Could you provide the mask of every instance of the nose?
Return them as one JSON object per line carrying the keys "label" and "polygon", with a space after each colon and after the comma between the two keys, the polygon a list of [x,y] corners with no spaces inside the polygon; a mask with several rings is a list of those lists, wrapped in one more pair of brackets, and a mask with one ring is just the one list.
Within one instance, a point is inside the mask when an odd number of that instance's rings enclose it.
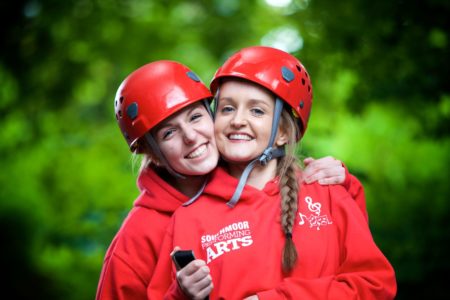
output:
{"label": "nose", "polygon": [[183,141],[187,144],[191,144],[195,142],[197,135],[195,129],[188,126],[184,128],[183,129]]}
{"label": "nose", "polygon": [[247,120],[243,112],[238,110],[237,110],[230,122],[231,126],[238,128],[245,126],[247,124]]}

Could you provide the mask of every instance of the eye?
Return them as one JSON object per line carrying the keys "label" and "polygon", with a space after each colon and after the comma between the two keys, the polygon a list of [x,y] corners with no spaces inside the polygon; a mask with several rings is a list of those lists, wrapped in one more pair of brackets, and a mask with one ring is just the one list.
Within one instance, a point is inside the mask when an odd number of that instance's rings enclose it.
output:
{"label": "eye", "polygon": [[259,108],[252,108],[251,111],[252,114],[256,116],[261,116],[265,114],[265,111],[263,109]]}
{"label": "eye", "polygon": [[224,107],[220,109],[220,112],[226,114],[224,113],[229,113],[234,111],[234,108],[231,106],[224,106]]}
{"label": "eye", "polygon": [[169,139],[175,132],[176,131],[175,128],[170,128],[168,129],[167,129],[161,132],[162,139],[165,140]]}
{"label": "eye", "polygon": [[203,115],[200,113],[194,113],[190,118],[191,123],[193,121],[200,120],[198,119],[202,118]]}

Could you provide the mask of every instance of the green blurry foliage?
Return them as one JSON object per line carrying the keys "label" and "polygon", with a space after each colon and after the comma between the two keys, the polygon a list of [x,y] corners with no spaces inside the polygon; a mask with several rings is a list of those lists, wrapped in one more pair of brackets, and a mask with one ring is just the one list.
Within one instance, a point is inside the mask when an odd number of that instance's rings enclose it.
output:
{"label": "green blurry foliage", "polygon": [[269,6],[265,0],[161,1],[128,0],[28,1],[2,1],[0,11],[4,25],[0,29],[2,37],[0,51],[0,166],[0,223],[2,227],[2,265],[9,276],[2,284],[18,298],[67,299],[93,299],[105,251],[138,193],[135,183],[138,165],[133,166],[132,159],[114,119],[113,99],[120,82],[137,67],[156,59],[173,59],[187,64],[208,84],[218,66],[234,51],[242,47],[259,44],[281,47],[295,53],[306,66],[313,79],[314,103],[310,124],[301,148],[301,154],[317,157],[332,155],[343,161],[365,186],[371,228],[375,240],[396,269],[399,286],[398,299],[421,298],[445,299],[444,278],[450,267],[449,235],[445,221],[449,219],[449,179],[450,151],[448,126],[450,117],[449,64],[449,2],[441,0],[422,1],[412,4],[406,1],[374,1],[352,0],[343,2],[304,0],[283,1],[288,5]]}

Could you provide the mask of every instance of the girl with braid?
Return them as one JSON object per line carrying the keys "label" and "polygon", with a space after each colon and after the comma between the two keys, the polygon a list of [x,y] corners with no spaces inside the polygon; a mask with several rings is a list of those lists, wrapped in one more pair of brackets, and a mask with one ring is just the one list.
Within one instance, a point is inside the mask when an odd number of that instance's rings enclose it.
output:
{"label": "girl with braid", "polygon": [[[214,171],[202,195],[193,203],[176,211],[171,220],[162,245],[160,258],[147,291],[148,299],[280,299],[394,299],[396,292],[396,282],[393,268],[373,240],[364,213],[354,200],[351,193],[341,185],[306,184],[294,154],[295,144],[305,135],[312,103],[312,88],[308,72],[295,57],[283,51],[267,47],[249,47],[239,51],[229,58],[216,73],[211,84],[211,90],[215,96],[215,131],[216,143],[224,163]],[[170,254],[181,249],[194,251],[196,259],[180,270],[176,270],[171,261]]]}
{"label": "girl with braid", "polygon": [[[120,129],[130,150],[134,153],[142,156],[142,164],[137,183],[140,193],[123,224],[115,236],[105,256],[97,291],[96,300],[146,299],[146,290],[159,256],[159,250],[172,213],[184,203],[195,197],[207,178],[207,174],[216,167],[219,157],[214,137],[213,122],[209,110],[212,94],[195,73],[186,66],[175,61],[161,60],[144,65],[127,76],[118,89],[114,100],[115,116]],[[335,183],[342,184],[357,194],[358,186],[351,175],[345,172],[340,162],[330,157],[326,157],[318,160],[307,159],[310,181],[319,180],[322,184]]]}

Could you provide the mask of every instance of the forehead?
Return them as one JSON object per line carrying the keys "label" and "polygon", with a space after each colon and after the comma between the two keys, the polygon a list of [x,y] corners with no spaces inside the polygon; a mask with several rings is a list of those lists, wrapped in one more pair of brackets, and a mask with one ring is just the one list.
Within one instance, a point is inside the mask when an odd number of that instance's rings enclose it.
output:
{"label": "forehead", "polygon": [[235,97],[251,99],[268,100],[273,102],[275,96],[270,91],[263,87],[259,85],[249,81],[244,80],[240,80],[228,79],[221,84],[220,89],[220,98],[229,97]]}
{"label": "forehead", "polygon": [[168,117],[159,123],[156,127],[156,128],[160,128],[165,125],[170,123],[179,118],[183,118],[184,116],[189,114],[193,111],[199,109],[205,109],[204,104],[200,101],[198,101],[184,108]]}

